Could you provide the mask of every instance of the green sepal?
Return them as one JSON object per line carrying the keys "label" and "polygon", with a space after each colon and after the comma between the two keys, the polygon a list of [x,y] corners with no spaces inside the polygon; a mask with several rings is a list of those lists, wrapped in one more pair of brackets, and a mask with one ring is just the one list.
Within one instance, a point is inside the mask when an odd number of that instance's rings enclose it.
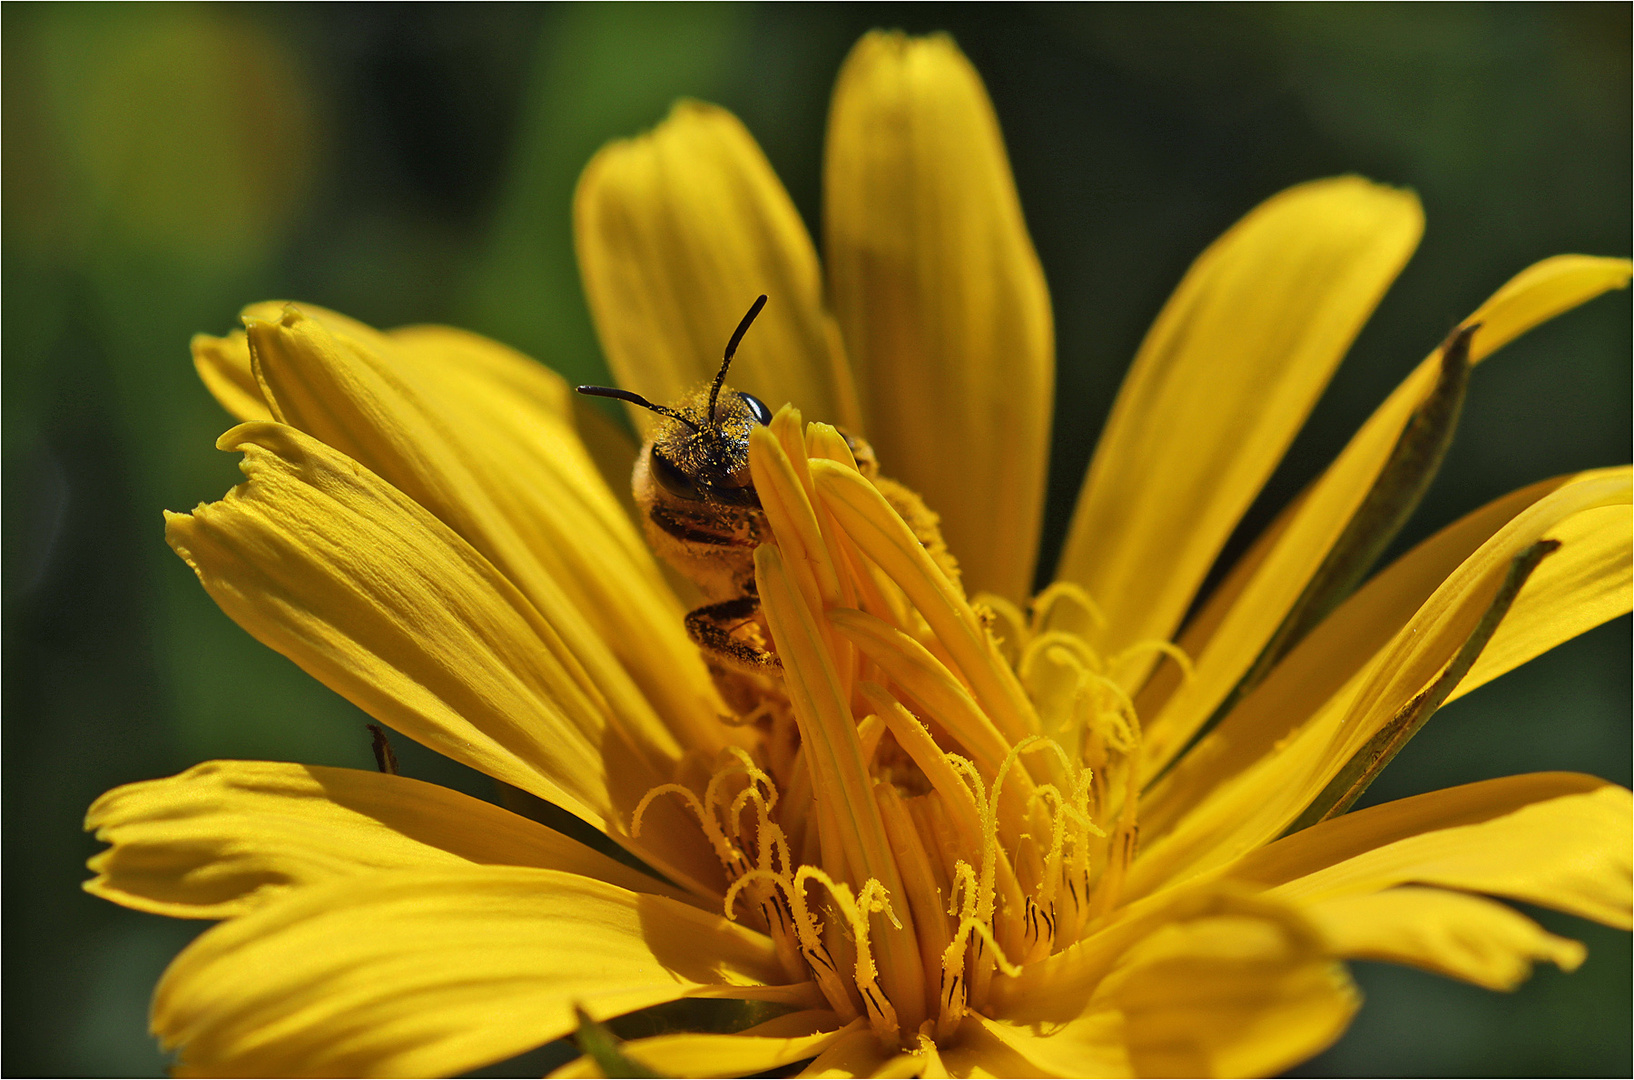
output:
{"label": "green sepal", "polygon": [[1410,701],[1348,761],[1283,835],[1287,835],[1347,812],[1387,764],[1421,728],[1468,673],[1539,562],[1561,546],[1559,540],[1540,540],[1513,558],[1501,586],[1475,628],[1448,665],[1434,681]]}

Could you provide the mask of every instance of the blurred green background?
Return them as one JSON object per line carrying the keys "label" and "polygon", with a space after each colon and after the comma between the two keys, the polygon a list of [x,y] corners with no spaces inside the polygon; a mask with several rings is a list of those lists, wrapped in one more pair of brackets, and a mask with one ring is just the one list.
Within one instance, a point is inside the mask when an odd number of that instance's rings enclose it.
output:
{"label": "blurred green background", "polygon": [[[871,26],[950,30],[989,82],[1055,302],[1061,366],[1050,523],[1057,542],[1094,438],[1141,334],[1192,257],[1255,202],[1298,180],[1352,170],[1418,190],[1429,214],[1425,243],[1362,337],[1249,524],[1257,523],[1316,472],[1412,364],[1513,271],[1558,251],[1625,255],[1630,237],[1630,9],[1628,5],[1110,6],[71,6],[6,4],[3,19],[4,669],[4,1072],[13,1075],[160,1075],[165,1061],[145,1033],[146,999],[162,966],[200,927],[121,910],[83,894],[83,809],[104,789],[226,755],[372,767],[361,715],[229,623],[163,543],[160,512],[219,497],[237,478],[236,459],[210,448],[228,421],[193,377],[186,344],[194,331],[226,332],[243,303],[269,297],[309,299],[379,325],[446,320],[511,342],[579,382],[605,378],[574,268],[567,206],[577,171],[602,141],[651,126],[680,94],[721,102],[745,119],[814,227],[827,91],[848,45]],[[1349,1035],[1300,1075],[1627,1075],[1630,1061],[1630,938],[1543,912],[1546,925],[1590,943],[1589,962],[1571,977],[1546,969],[1514,995],[1491,994],[1411,971],[1357,965],[1369,1001]],[[1446,468],[1398,548],[1505,491],[1545,476],[1629,459],[1630,323],[1627,293],[1604,298],[1526,337],[1479,370]],[[1447,708],[1369,793],[1376,800],[1512,772],[1565,768],[1630,782],[1630,622],[1624,617]],[[407,747],[404,770],[489,796],[481,781]],[[492,1072],[533,1076],[553,1061],[548,1050]]]}

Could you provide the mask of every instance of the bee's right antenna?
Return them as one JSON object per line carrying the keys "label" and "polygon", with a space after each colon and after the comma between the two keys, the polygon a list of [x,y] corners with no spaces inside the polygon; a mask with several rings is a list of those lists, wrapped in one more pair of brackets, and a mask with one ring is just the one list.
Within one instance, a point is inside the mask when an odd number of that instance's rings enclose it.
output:
{"label": "bee's right antenna", "polygon": [[679,421],[698,431],[702,430],[697,424],[684,415],[672,409],[651,402],[639,395],[623,389],[588,385],[576,386],[576,391],[581,394],[619,400],[627,402]]}
{"label": "bee's right antenna", "polygon": [[708,417],[710,424],[714,425],[716,403],[729,366],[741,341],[750,326],[767,302],[767,296],[763,293],[756,300],[743,318],[726,345],[723,362],[713,382],[709,399]]}

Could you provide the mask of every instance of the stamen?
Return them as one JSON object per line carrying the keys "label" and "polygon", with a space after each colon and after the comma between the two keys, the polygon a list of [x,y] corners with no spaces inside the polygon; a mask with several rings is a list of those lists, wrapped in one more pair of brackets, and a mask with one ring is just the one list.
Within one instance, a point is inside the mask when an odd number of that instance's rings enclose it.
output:
{"label": "stamen", "polygon": [[1090,674],[1093,682],[1111,702],[1113,709],[1098,709],[1094,718],[1094,731],[1105,739],[1109,748],[1121,754],[1130,754],[1141,741],[1140,725],[1134,705],[1122,687],[1108,676]]}
{"label": "stamen", "polygon": [[[991,916],[990,905],[974,871],[966,861],[959,860],[955,866],[956,888],[962,886],[963,900],[957,910],[959,922],[953,938],[942,957],[943,980],[937,1029],[939,1039],[951,1037],[970,1002],[981,1003],[994,963],[1006,974],[1015,977],[1022,970],[1010,962],[994,937],[987,921]],[[965,978],[967,951],[975,967],[974,978]],[[983,908],[990,909],[987,918],[983,917]],[[955,910],[951,905],[948,914],[954,914]]]}
{"label": "stamen", "polygon": [[[996,954],[1002,954],[997,941],[992,938],[991,927],[995,917],[997,868],[1002,855],[998,835],[998,800],[1013,759],[1013,754],[1001,766],[990,793],[985,787],[980,775],[970,763],[957,759],[950,762],[976,797],[981,813],[982,831],[980,875],[975,880],[975,911],[961,915],[961,924],[955,935],[970,940],[970,926],[979,927],[993,946]],[[982,956],[981,937],[974,940],[973,968],[968,984],[967,1000],[979,1006],[985,999],[993,968]],[[1012,903],[1007,906],[1008,922],[1017,923],[1010,936],[1019,936],[1022,906]],[[967,906],[971,893],[971,881],[960,874],[965,883]]]}
{"label": "stamen", "polygon": [[1092,918],[1099,917],[1112,910],[1121,895],[1124,880],[1136,854],[1139,832],[1137,818],[1140,749],[1138,745],[1125,761],[1125,793],[1118,826],[1113,838],[1107,867],[1090,900],[1089,913]]}
{"label": "stamen", "polygon": [[1032,601],[1034,633],[1056,630],[1084,638],[1093,638],[1107,623],[1105,615],[1086,590],[1071,581],[1057,581],[1044,589]]}
{"label": "stamen", "polygon": [[1195,675],[1195,668],[1192,660],[1186,652],[1174,643],[1160,639],[1147,639],[1134,643],[1115,655],[1107,666],[1113,670],[1120,668],[1126,660],[1145,652],[1158,652],[1174,661],[1180,671],[1183,683],[1189,683]]}
{"label": "stamen", "polygon": [[917,1075],[923,1078],[945,1078],[949,1074],[939,1054],[936,1042],[931,1033],[932,1025],[930,1021],[926,1021],[921,1027],[918,1036],[917,1054],[923,1059]]}
{"label": "stamen", "polygon": [[957,757],[944,752],[921,722],[898,701],[876,684],[864,681],[858,685],[858,692],[882,718],[900,746],[908,754],[943,800],[943,806],[951,816],[962,846],[967,850],[978,848],[982,834],[978,807],[969,787],[960,779],[950,762]]}
{"label": "stamen", "polygon": [[1100,678],[1101,660],[1081,637],[1060,631],[1046,631],[1033,639],[1021,658],[1018,673],[1039,714],[1045,733],[1055,740],[1070,746],[1074,756],[1081,754],[1084,731],[1090,723],[1095,707],[1093,680]]}
{"label": "stamen", "polygon": [[[779,874],[763,869],[754,869],[747,872],[729,887],[726,897],[726,914],[729,919],[736,921],[734,901],[739,891],[753,882],[769,882],[785,896],[800,954],[825,997],[845,1021],[860,1016],[859,1000],[854,995],[854,987],[848,987],[839,974],[821,938],[822,928],[815,920],[805,900],[804,889],[786,874]],[[802,871],[816,869],[802,866]]]}
{"label": "stamen", "polygon": [[967,749],[990,776],[1009,750],[1009,744],[951,672],[919,642],[865,612],[837,608],[827,613],[828,622],[877,664]]}
{"label": "stamen", "polygon": [[632,814],[631,825],[631,836],[639,838],[644,814],[653,800],[664,794],[678,794],[699,820],[702,829],[730,878],[735,877],[743,868],[743,855],[726,837],[713,815],[707,812],[704,805],[693,791],[680,784],[668,783],[656,786],[645,793]]}
{"label": "stamen", "polygon": [[1105,666],[1098,654],[1081,636],[1069,632],[1050,630],[1035,635],[1029,643],[1019,662],[1018,673],[1025,683],[1029,669],[1052,650],[1065,650],[1084,668],[1099,673],[1104,672]]}
{"label": "stamen", "polygon": [[778,789],[772,778],[762,770],[745,749],[739,746],[729,745],[724,751],[739,761],[750,781],[765,785],[768,801],[768,809],[775,808],[778,800]]}
{"label": "stamen", "polygon": [[1014,667],[1029,644],[1032,636],[1028,619],[1018,606],[998,594],[982,592],[972,598],[972,606],[1006,661]]}
{"label": "stamen", "polygon": [[925,968],[927,986],[938,984],[941,975],[939,959],[950,940],[950,933],[942,911],[941,895],[933,868],[915,823],[900,792],[891,783],[880,783],[874,789],[887,832],[896,853]]}
{"label": "stamen", "polygon": [[[758,427],[751,431],[749,439],[751,474],[765,514],[788,568],[800,586],[808,607],[817,612],[838,602],[839,586],[814,510],[797,470],[776,434],[771,429]],[[789,416],[790,406],[784,406],[773,421]]]}
{"label": "stamen", "polygon": [[888,1044],[896,1042],[900,1034],[897,1011],[879,985],[878,970],[873,957],[868,915],[882,912],[898,931],[904,928],[890,906],[885,887],[874,877],[864,883],[861,895],[855,898],[847,885],[835,882],[819,868],[807,866],[800,868],[795,877],[795,893],[803,893],[807,882],[816,880],[823,884],[851,928],[856,951],[855,984],[862,994],[871,1024],[882,1040]]}
{"label": "stamen", "polygon": [[[784,662],[785,683],[800,730],[816,798],[824,864],[853,880],[877,879],[890,895],[905,895],[897,868],[872,792],[873,781],[863,759],[855,723],[818,623],[792,580],[778,547],[762,544],[755,553],[756,577],[766,617]],[[918,1028],[925,1000],[922,966],[914,933],[887,934],[879,944],[881,981],[911,1030]]]}
{"label": "stamen", "polygon": [[858,472],[824,459],[811,462],[813,482],[820,500],[832,511],[841,528],[907,595],[952,657],[956,666],[995,725],[1007,738],[1016,739],[1038,731],[1037,719],[1014,673],[998,654],[968,603],[874,486]]}

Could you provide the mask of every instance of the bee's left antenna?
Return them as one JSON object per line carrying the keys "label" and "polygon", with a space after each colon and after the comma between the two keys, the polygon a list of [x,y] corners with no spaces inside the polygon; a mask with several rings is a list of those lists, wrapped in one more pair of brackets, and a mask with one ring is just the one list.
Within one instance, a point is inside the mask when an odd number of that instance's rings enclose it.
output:
{"label": "bee's left antenna", "polygon": [[710,424],[714,425],[716,403],[729,366],[741,341],[753,322],[767,302],[767,295],[762,294],[756,300],[741,321],[729,340],[725,349],[723,362],[713,382],[709,399],[708,416]]}
{"label": "bee's left antenna", "polygon": [[696,431],[702,430],[696,423],[684,415],[672,409],[652,403],[638,394],[618,388],[584,385],[576,386],[576,391],[581,394],[619,400],[627,402],[684,423]]}

